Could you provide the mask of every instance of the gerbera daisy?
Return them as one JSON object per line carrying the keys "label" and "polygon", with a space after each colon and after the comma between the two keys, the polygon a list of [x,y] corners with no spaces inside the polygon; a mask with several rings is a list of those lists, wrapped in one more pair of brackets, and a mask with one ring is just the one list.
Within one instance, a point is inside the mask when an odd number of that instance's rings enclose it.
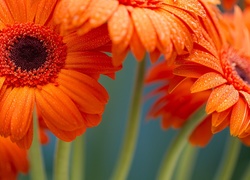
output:
{"label": "gerbera daisy", "polygon": [[[250,79],[249,75],[250,71],[250,44],[249,33],[242,21],[242,16],[241,11],[237,6],[234,11],[235,13],[234,18],[229,21],[233,23],[224,31],[232,32],[231,36],[226,32],[224,36],[231,44],[221,40],[221,44],[216,45],[220,48],[215,48],[212,53],[207,49],[201,46],[195,46],[190,56],[181,56],[177,57],[178,67],[174,70],[174,74],[188,78],[198,78],[190,88],[192,93],[202,92],[207,90],[211,90],[211,93],[207,101],[206,110],[207,113],[212,116],[212,129],[222,125],[222,129],[229,125],[231,135],[243,138],[249,136],[249,116],[250,94]],[[213,26],[216,26],[217,32],[213,32],[212,42],[215,42],[213,37],[221,38],[222,33],[218,33],[219,31],[223,31],[222,27],[227,27],[216,23],[211,19],[213,23]],[[247,142],[245,138],[243,142]],[[215,50],[218,53],[214,54]]]}
{"label": "gerbera daisy", "polygon": [[29,167],[29,165],[27,157],[27,150],[25,150],[20,148],[8,138],[6,138],[0,137],[0,179],[3,180],[16,180],[19,172],[27,174]]}
{"label": "gerbera daisy", "polygon": [[58,27],[53,23],[54,19],[54,10],[58,4],[59,0],[38,0],[33,2],[24,0],[17,1],[7,0],[0,1],[1,8],[0,17],[0,98],[0,135],[7,137],[9,136],[12,141],[17,143],[20,147],[29,148],[32,141],[33,126],[32,119],[32,113],[35,105],[47,127],[59,138],[65,141],[72,141],[76,136],[80,135],[85,131],[87,127],[93,127],[100,123],[101,117],[108,99],[108,95],[105,89],[97,81],[100,74],[105,74],[114,78],[114,72],[121,68],[119,67],[113,67],[111,59],[104,51],[110,49],[110,40],[107,34],[107,27],[104,25],[80,37],[76,35],[76,32],[72,32],[62,35]]}
{"label": "gerbera daisy", "polygon": [[150,52],[151,60],[156,61],[162,52],[168,60],[169,59],[177,54],[181,54],[184,51],[190,52],[193,46],[192,34],[195,34],[198,38],[200,35],[198,17],[205,17],[205,12],[200,3],[196,0],[190,0],[186,1],[180,0],[177,1],[173,0],[99,0],[70,0],[72,1],[63,0],[57,10],[57,23],[61,25],[61,29],[66,32],[77,28],[79,34],[83,34],[94,28],[98,27],[103,24],[107,23],[110,37],[113,45],[112,47],[113,63],[117,65],[121,64],[130,49],[138,60],[142,60],[146,52]]}
{"label": "gerbera daisy", "polygon": [[[167,129],[171,127],[176,128],[181,128],[191,114],[201,107],[207,100],[211,91],[206,91],[194,94],[193,94],[188,90],[193,85],[194,81],[190,79],[184,79],[180,85],[176,86],[175,82],[179,82],[173,74],[174,66],[168,66],[166,62],[162,62],[152,67],[149,72],[146,79],[146,83],[151,84],[156,83],[161,84],[150,94],[152,95],[157,97],[157,98],[150,111],[149,116],[155,119],[157,117],[161,117],[161,125],[163,129]],[[212,136],[211,127],[211,116],[208,116],[193,132],[190,136],[190,142],[195,145],[204,146],[208,143]],[[200,132],[203,132],[201,137]]]}

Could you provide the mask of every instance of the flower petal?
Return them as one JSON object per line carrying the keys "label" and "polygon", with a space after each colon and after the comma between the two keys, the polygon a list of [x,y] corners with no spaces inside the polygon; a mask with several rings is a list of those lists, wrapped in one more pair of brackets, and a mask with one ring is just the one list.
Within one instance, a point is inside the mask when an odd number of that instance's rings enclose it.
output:
{"label": "flower petal", "polygon": [[248,115],[248,111],[249,109],[245,101],[241,98],[240,97],[237,103],[236,103],[232,109],[232,112],[230,120],[230,134],[233,136],[238,136],[242,133],[244,132],[244,131],[247,127],[249,123]]}
{"label": "flower petal", "polygon": [[65,68],[68,69],[72,69],[89,75],[96,74],[113,74],[117,71],[121,69],[121,66],[114,67],[111,57],[101,52],[86,51],[84,52],[80,52],[68,53],[68,56],[66,60]]}
{"label": "flower petal", "polygon": [[213,90],[208,100],[206,108],[206,112],[209,114],[215,111],[220,112],[221,112],[231,107],[237,102],[239,98],[239,94],[237,90],[231,85],[221,85]]}
{"label": "flower petal", "polygon": [[202,91],[206,90],[211,89],[218,86],[223,84],[227,82],[227,80],[223,78],[220,74],[213,72],[209,72],[211,73],[207,73],[203,75],[195,82],[191,88],[191,92],[193,93]]}
{"label": "flower petal", "polygon": [[137,32],[138,36],[146,50],[150,52],[154,50],[156,46],[156,42],[157,38],[156,37],[156,33],[154,28],[148,16],[145,14],[144,9],[140,8],[133,8],[133,10],[131,14],[135,28],[136,32]]}
{"label": "flower petal", "polygon": [[[24,136],[27,132],[30,127],[31,123],[35,100],[34,90],[33,89],[26,86],[24,86],[18,90],[18,95],[12,100],[14,101],[10,107],[9,111],[12,112],[11,123],[11,138],[17,140],[23,138]],[[10,110],[13,109],[15,110]]]}
{"label": "flower petal", "polygon": [[[59,0],[40,0],[37,4],[35,16],[35,23],[44,25],[47,21],[48,22],[50,15],[51,17],[53,13],[56,5],[57,5],[58,1]],[[34,9],[36,8],[34,7],[33,7]],[[31,9],[30,7],[29,9]]]}
{"label": "flower petal", "polygon": [[65,70],[61,70],[61,72],[59,75],[58,80],[60,85],[59,88],[64,91],[64,93],[68,95],[73,101],[79,105],[80,110],[86,113],[93,114],[98,114],[103,112],[104,110],[104,105],[107,103],[108,99],[108,95],[106,91],[103,86],[102,86],[94,79],[84,74],[75,71]]}
{"label": "flower petal", "polygon": [[130,26],[130,19],[128,11],[126,7],[122,5],[119,5],[117,10],[113,13],[112,17],[109,19],[108,23],[108,27],[111,39],[114,44],[119,44],[125,37],[128,31],[128,27]]}
{"label": "flower petal", "polygon": [[199,124],[192,133],[189,138],[190,143],[194,145],[197,145],[202,147],[206,146],[211,139],[213,135],[211,131],[211,116],[209,116]]}
{"label": "flower petal", "polygon": [[59,88],[50,84],[43,86],[41,90],[36,90],[35,95],[36,93],[36,102],[43,119],[46,119],[50,121],[59,128],[63,130],[71,131],[77,129],[78,127],[83,125],[83,117],[82,117],[80,112],[77,107],[71,99]]}
{"label": "flower petal", "polygon": [[27,87],[22,87],[24,88],[14,88],[9,90],[3,98],[1,104],[0,122],[1,124],[0,132],[4,137],[9,136],[11,136],[12,140],[13,141],[17,141],[23,138],[27,132],[30,127],[31,121],[32,111],[34,107],[34,95],[33,90]]}

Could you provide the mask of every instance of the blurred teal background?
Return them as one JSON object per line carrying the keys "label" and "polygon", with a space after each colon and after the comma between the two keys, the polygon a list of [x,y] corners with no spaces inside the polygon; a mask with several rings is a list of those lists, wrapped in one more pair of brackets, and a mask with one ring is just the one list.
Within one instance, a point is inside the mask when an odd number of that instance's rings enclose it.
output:
{"label": "blurred teal background", "polygon": [[[125,62],[123,69],[117,73],[116,80],[114,81],[108,78],[104,77],[101,79],[101,83],[106,87],[110,95],[110,99],[101,123],[98,127],[87,130],[86,137],[86,180],[108,180],[110,177],[115,165],[123,138],[124,131],[126,127],[126,123],[133,83],[135,76],[135,72],[136,62],[131,55]],[[155,179],[159,167],[162,159],[172,139],[178,131],[171,129],[164,131],[161,129],[159,120],[150,120],[146,118],[148,110],[153,100],[143,101],[143,113],[140,125],[139,137],[136,151],[134,159],[128,179],[131,180],[151,180]],[[211,180],[214,176],[219,164],[224,148],[225,142],[230,133],[226,130],[215,135],[207,147],[199,149],[196,160],[192,177],[192,180]],[[55,139],[51,134],[51,140],[49,144],[43,147],[43,151],[48,178],[52,180],[53,163],[55,143]],[[239,179],[244,171],[250,160],[250,149],[242,145],[241,153],[236,167],[233,179]],[[152,88],[146,86],[144,94],[147,94]],[[29,179],[29,176],[20,176],[19,180]],[[148,61],[148,67],[150,64]]]}

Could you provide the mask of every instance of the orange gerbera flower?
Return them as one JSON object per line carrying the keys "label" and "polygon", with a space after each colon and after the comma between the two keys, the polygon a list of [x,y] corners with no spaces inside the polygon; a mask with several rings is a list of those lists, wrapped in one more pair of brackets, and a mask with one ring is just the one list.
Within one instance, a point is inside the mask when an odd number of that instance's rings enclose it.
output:
{"label": "orange gerbera flower", "polygon": [[[214,6],[209,6],[205,3],[203,3],[205,9],[208,15],[206,19],[200,19],[204,29],[204,39],[195,40],[194,47],[190,55],[181,55],[177,56],[174,67],[169,67],[162,64],[151,71],[148,81],[155,81],[164,79],[165,84],[156,91],[157,94],[161,93],[160,99],[152,106],[151,115],[154,117],[159,115],[163,117],[163,127],[166,128],[170,126],[176,127],[180,127],[194,111],[196,111],[203,103],[207,102],[206,108],[207,116],[197,127],[190,136],[190,141],[194,144],[202,146],[207,144],[213,133],[218,132],[229,126],[231,135],[239,137],[245,145],[250,145],[250,123],[249,119],[250,93],[250,38],[249,33],[243,23],[242,18],[241,10],[236,7],[234,16],[230,20],[222,18]],[[171,70],[174,73],[171,75]]]}
{"label": "orange gerbera flower", "polygon": [[[192,93],[202,92],[207,90],[211,90],[211,93],[207,102],[206,108],[206,112],[212,116],[212,128],[216,128],[221,126],[220,131],[228,125],[229,125],[231,135],[239,137],[247,144],[247,138],[250,134],[249,108],[250,102],[250,79],[249,75],[250,71],[250,44],[249,33],[242,21],[242,17],[241,10],[237,7],[234,12],[235,12],[234,18],[229,21],[234,23],[224,30],[233,34],[228,33],[218,33],[219,31],[223,31],[222,27],[212,19],[210,20],[217,31],[212,32],[206,28],[209,33],[213,34],[211,43],[216,42],[215,48],[212,51],[199,45],[194,48],[190,56],[181,56],[177,57],[178,66],[174,71],[175,74],[184,78],[197,78],[197,79],[190,89]],[[226,39],[233,44],[226,43],[222,40],[218,41],[214,39],[222,39],[221,34],[226,34]]]}
{"label": "orange gerbera flower", "polygon": [[0,137],[0,179],[3,180],[16,180],[19,172],[26,173],[28,172],[29,166],[27,156],[27,150],[22,149],[17,146],[16,144],[12,143],[10,139],[8,138],[6,138]]}
{"label": "orange gerbera flower", "polygon": [[72,141],[76,136],[80,135],[85,131],[87,127],[93,127],[100,123],[101,117],[108,99],[108,95],[105,89],[97,81],[100,74],[105,74],[114,78],[114,72],[121,68],[119,67],[113,67],[111,58],[102,51],[110,50],[110,40],[107,34],[107,27],[102,26],[80,37],[76,35],[76,32],[71,32],[63,35],[58,28],[53,22],[54,18],[54,10],[58,4],[59,0],[38,0],[33,2],[24,0],[16,1],[4,0],[0,2],[1,9],[0,16],[0,94],[0,135],[7,137],[9,136],[12,141],[17,143],[20,147],[29,148],[32,141],[32,113],[35,105],[47,127],[59,138],[65,141]]}
{"label": "orange gerbera flower", "polygon": [[[168,66],[166,62],[162,62],[151,68],[147,76],[146,83],[150,84],[154,83],[158,83],[162,84],[151,94],[157,97],[157,101],[153,104],[151,109],[149,113],[149,116],[154,118],[158,117],[162,117],[162,128],[167,129],[171,127],[176,128],[181,128],[191,114],[201,107],[207,100],[211,91],[206,91],[198,93],[193,94],[188,90],[194,82],[192,79],[186,79],[177,87],[175,83],[179,81],[173,74],[174,67]],[[212,136],[211,127],[211,116],[209,116],[202,121],[202,122],[192,133],[189,138],[190,142],[195,145],[204,146],[208,143]],[[214,132],[218,131],[214,128]],[[202,137],[200,134],[202,131]]]}
{"label": "orange gerbera flower", "polygon": [[138,60],[143,59],[146,51],[150,53],[151,60],[156,61],[162,52],[168,60],[171,57],[175,57],[176,54],[181,54],[184,50],[190,52],[193,46],[192,34],[195,34],[198,38],[200,35],[198,17],[205,17],[205,13],[203,8],[197,0],[177,0],[120,0],[70,0],[72,1],[63,0],[57,10],[57,23],[62,25],[62,29],[66,31],[78,28],[78,33],[83,34],[94,28],[98,27],[106,22],[108,25],[109,34],[113,44],[112,48],[113,58],[113,63],[117,65],[121,64],[130,49]]}

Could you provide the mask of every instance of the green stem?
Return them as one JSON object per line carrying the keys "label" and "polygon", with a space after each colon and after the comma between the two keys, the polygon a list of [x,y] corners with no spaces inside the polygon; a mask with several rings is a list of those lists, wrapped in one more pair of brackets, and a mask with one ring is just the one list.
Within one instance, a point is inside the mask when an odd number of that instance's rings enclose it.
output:
{"label": "green stem", "polygon": [[221,180],[226,180],[231,179],[232,176],[234,171],[233,171],[236,165],[240,151],[241,143],[238,138],[233,137],[229,136],[228,139],[227,144],[226,146],[223,154],[224,154],[217,172],[216,178],[214,179]]}
{"label": "green stem", "polygon": [[85,147],[84,149],[85,141],[85,135],[84,135],[77,137],[75,141],[73,143],[72,159],[71,172],[71,180],[84,180],[84,176],[85,166],[84,162],[85,156]]}
{"label": "green stem", "polygon": [[168,151],[163,160],[163,162],[161,166],[159,171],[158,178],[160,180],[171,180],[172,178],[173,173],[179,157],[183,149],[187,143],[187,141],[189,134],[193,131],[197,124],[203,120],[206,116],[205,109],[205,105],[202,106],[202,107],[189,118],[188,119],[185,124],[181,129],[180,131],[169,147],[170,147]]}
{"label": "green stem", "polygon": [[127,175],[128,175],[133,158],[135,151],[137,140],[137,139],[139,132],[139,128],[141,112],[141,101],[143,89],[144,76],[145,72],[145,58],[142,62],[138,63],[137,68],[137,75],[135,81],[133,93],[132,100],[130,108],[130,112],[129,117],[127,123],[127,127],[125,132],[125,136],[120,154],[119,158],[115,167],[115,171],[113,172],[112,179],[115,180],[122,180],[126,179]]}
{"label": "green stem", "polygon": [[249,163],[245,170],[245,173],[243,175],[242,180],[249,180],[250,178],[250,165]]}
{"label": "green stem", "polygon": [[54,172],[54,180],[68,180],[69,178],[69,167],[70,157],[71,143],[62,141],[58,139],[58,143],[57,145],[55,157]]}
{"label": "green stem", "polygon": [[188,143],[185,147],[185,148],[179,162],[178,163],[178,168],[176,174],[176,178],[174,179],[180,180],[187,179],[185,180],[191,179],[192,174],[194,166],[196,160],[197,154],[198,149],[190,144]]}
{"label": "green stem", "polygon": [[29,151],[30,170],[31,179],[41,180],[45,180],[46,178],[45,169],[44,171],[44,166],[41,149],[40,144],[39,134],[38,121],[36,112],[36,108],[34,108],[33,115],[33,123],[34,131],[32,145]]}

